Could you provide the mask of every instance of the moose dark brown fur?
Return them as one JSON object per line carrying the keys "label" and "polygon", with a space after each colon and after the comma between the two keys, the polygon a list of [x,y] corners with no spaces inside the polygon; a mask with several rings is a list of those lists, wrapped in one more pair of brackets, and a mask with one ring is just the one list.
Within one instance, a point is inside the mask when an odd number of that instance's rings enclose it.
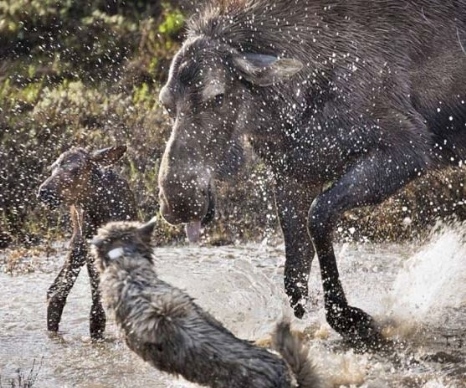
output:
{"label": "moose dark brown fur", "polygon": [[308,351],[297,337],[291,333],[289,323],[284,321],[278,324],[272,339],[273,348],[278,354],[236,337],[218,321],[194,302],[188,294],[158,278],[154,264],[151,240],[155,222],[144,224],[132,222],[112,222],[101,228],[93,241],[92,249],[97,267],[101,273],[100,287],[105,304],[114,314],[117,325],[121,328],[128,347],[143,359],[162,371],[183,376],[188,380],[203,385],[220,388],[286,388],[290,387],[317,388],[321,386],[318,376],[308,356]]}
{"label": "moose dark brown fur", "polygon": [[212,183],[240,151],[239,138],[245,135],[275,175],[275,197],[286,248],[285,287],[297,317],[303,317],[308,292],[308,278],[312,259],[316,252],[320,264],[327,320],[333,328],[350,340],[370,341],[378,338],[378,330],[372,318],[361,310],[349,305],[340,280],[332,244],[333,230],[342,213],[353,208],[380,203],[409,182],[431,170],[463,164],[466,154],[466,0],[296,0],[225,0],[209,2],[190,22],[185,42],[172,61],[169,78],[159,97],[174,121],[173,129],[162,160],[159,179],[162,215],[171,223],[199,222],[212,206],[209,194]]}
{"label": "moose dark brown fur", "polygon": [[38,198],[52,208],[56,207],[61,204],[69,205],[73,231],[70,243],[70,251],[60,272],[47,292],[47,327],[49,331],[57,332],[66,300],[83,265],[87,265],[92,294],[92,303],[90,315],[90,334],[92,339],[96,340],[102,338],[105,328],[106,320],[98,288],[99,280],[98,274],[88,253],[88,246],[86,239],[91,238],[97,231],[98,227],[112,220],[135,220],[137,215],[134,197],[126,180],[107,167],[113,164],[122,157],[126,150],[126,146],[116,146],[96,151],[91,153],[81,148],[74,148],[61,154],[51,167],[52,173],[41,185],[38,191]]}

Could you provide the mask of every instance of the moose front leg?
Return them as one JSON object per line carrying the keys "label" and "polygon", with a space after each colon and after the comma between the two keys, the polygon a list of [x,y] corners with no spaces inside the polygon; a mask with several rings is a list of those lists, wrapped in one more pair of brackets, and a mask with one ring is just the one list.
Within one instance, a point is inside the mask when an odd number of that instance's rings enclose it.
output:
{"label": "moose front leg", "polygon": [[75,239],[71,241],[71,249],[60,272],[48,290],[47,295],[47,329],[56,333],[59,329],[59,325],[65,304],[68,296],[82,267],[86,261],[87,249],[85,242],[80,239]]}
{"label": "moose front leg", "polygon": [[332,243],[332,235],[336,223],[343,212],[361,206],[377,204],[381,202],[424,171],[425,167],[422,159],[416,157],[412,149],[401,150],[397,149],[396,159],[387,151],[378,151],[360,161],[356,164],[330,188],[315,198],[309,212],[309,229],[319,261],[324,293],[326,317],[330,326],[348,340],[356,344],[379,345],[382,340],[374,321],[369,315],[357,308],[349,306],[340,280]]}
{"label": "moose front leg", "polygon": [[296,317],[300,318],[304,315],[305,311],[304,307],[308,299],[308,282],[311,265],[312,260],[314,256],[314,249],[307,228],[307,213],[312,200],[320,190],[312,189],[289,178],[285,179],[277,179],[275,190],[275,199],[281,227],[284,236],[286,260],[285,265],[284,277],[285,289]]}

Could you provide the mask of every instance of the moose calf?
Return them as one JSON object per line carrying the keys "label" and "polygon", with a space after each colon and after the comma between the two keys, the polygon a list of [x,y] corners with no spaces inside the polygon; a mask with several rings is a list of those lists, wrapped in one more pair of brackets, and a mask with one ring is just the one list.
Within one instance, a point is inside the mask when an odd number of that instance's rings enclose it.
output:
{"label": "moose calf", "polygon": [[101,339],[105,330],[106,318],[102,306],[98,287],[99,279],[92,260],[88,256],[88,248],[86,240],[95,234],[99,226],[113,220],[136,220],[136,207],[134,197],[127,182],[108,167],[120,159],[126,150],[126,146],[116,146],[99,150],[91,153],[82,148],[73,148],[61,154],[51,167],[51,175],[41,185],[38,191],[39,199],[54,209],[61,204],[69,205],[73,231],[70,246],[70,251],[60,272],[47,292],[47,327],[49,331],[57,332],[66,300],[82,266],[86,264],[90,280],[92,296],[92,304],[90,316],[90,335],[93,340]]}
{"label": "moose calf", "polygon": [[159,279],[154,267],[151,237],[155,223],[142,224],[135,222],[112,222],[101,228],[92,242],[92,249],[97,267],[101,274],[101,288],[105,305],[115,313],[115,319],[125,336],[125,340],[130,349],[158,369],[176,375],[181,375],[189,381],[212,387],[227,388],[253,387],[257,388],[288,387],[320,387],[319,379],[301,341],[291,333],[289,323],[281,322],[277,325],[272,341],[273,352],[236,337],[218,321],[196,304],[189,295]]}

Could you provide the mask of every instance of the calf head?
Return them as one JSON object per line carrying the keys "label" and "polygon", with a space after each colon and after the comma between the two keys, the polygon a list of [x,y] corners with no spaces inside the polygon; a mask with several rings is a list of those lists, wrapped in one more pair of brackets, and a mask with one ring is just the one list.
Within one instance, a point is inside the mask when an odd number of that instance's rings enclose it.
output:
{"label": "calf head", "polygon": [[126,146],[115,146],[92,152],[89,152],[82,148],[73,148],[61,154],[58,158],[51,166],[51,174],[39,187],[37,196],[43,202],[54,208],[63,203],[68,205],[75,204],[85,205],[90,193],[97,188],[93,185],[93,176],[96,176],[96,170],[101,166],[107,166],[111,165],[121,158],[126,150]]}
{"label": "calf head", "polygon": [[172,61],[168,80],[160,93],[160,101],[173,121],[172,131],[162,159],[159,175],[160,202],[162,215],[170,223],[198,223],[212,216],[214,207],[212,191],[213,180],[235,174],[242,162],[243,156],[240,140],[243,135],[248,133],[257,122],[256,117],[265,105],[256,90],[283,81],[301,69],[301,62],[270,55],[240,52],[221,40],[200,35],[188,38]]}

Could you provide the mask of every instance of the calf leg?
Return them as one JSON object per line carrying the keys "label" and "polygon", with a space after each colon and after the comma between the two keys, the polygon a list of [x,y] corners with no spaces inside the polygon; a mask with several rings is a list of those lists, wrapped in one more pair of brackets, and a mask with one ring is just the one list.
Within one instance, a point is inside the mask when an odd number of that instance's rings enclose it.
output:
{"label": "calf leg", "polygon": [[86,262],[87,248],[83,241],[71,242],[72,247],[63,267],[51,286],[48,290],[47,295],[47,300],[48,304],[47,309],[47,329],[54,332],[58,331],[61,318],[66,301],[70,291],[74,284],[82,266]]}
{"label": "calf leg", "polygon": [[301,318],[305,312],[304,305],[308,297],[308,280],[311,267],[311,263],[314,256],[314,248],[307,229],[307,212],[312,201],[318,190],[310,191],[308,187],[291,179],[277,179],[275,190],[275,199],[279,218],[284,237],[286,258],[284,274],[285,290],[290,299],[290,303],[294,310],[295,316]]}
{"label": "calf leg", "polygon": [[105,330],[106,320],[106,316],[101,301],[101,297],[99,287],[99,275],[95,267],[93,260],[88,260],[87,267],[90,280],[92,299],[92,303],[90,315],[90,335],[93,340],[98,340],[103,339],[103,334]]}
{"label": "calf leg", "polygon": [[370,343],[381,339],[371,317],[359,309],[349,306],[339,278],[338,270],[332,244],[332,234],[335,224],[339,217],[344,211],[360,206],[380,203],[386,198],[394,193],[405,184],[419,175],[426,169],[426,164],[421,157],[417,157],[412,149],[398,149],[396,155],[387,151],[378,151],[355,164],[347,173],[330,188],[318,196],[313,203],[309,212],[309,229],[317,254],[320,266],[324,295],[327,321],[336,331],[351,341]]}

